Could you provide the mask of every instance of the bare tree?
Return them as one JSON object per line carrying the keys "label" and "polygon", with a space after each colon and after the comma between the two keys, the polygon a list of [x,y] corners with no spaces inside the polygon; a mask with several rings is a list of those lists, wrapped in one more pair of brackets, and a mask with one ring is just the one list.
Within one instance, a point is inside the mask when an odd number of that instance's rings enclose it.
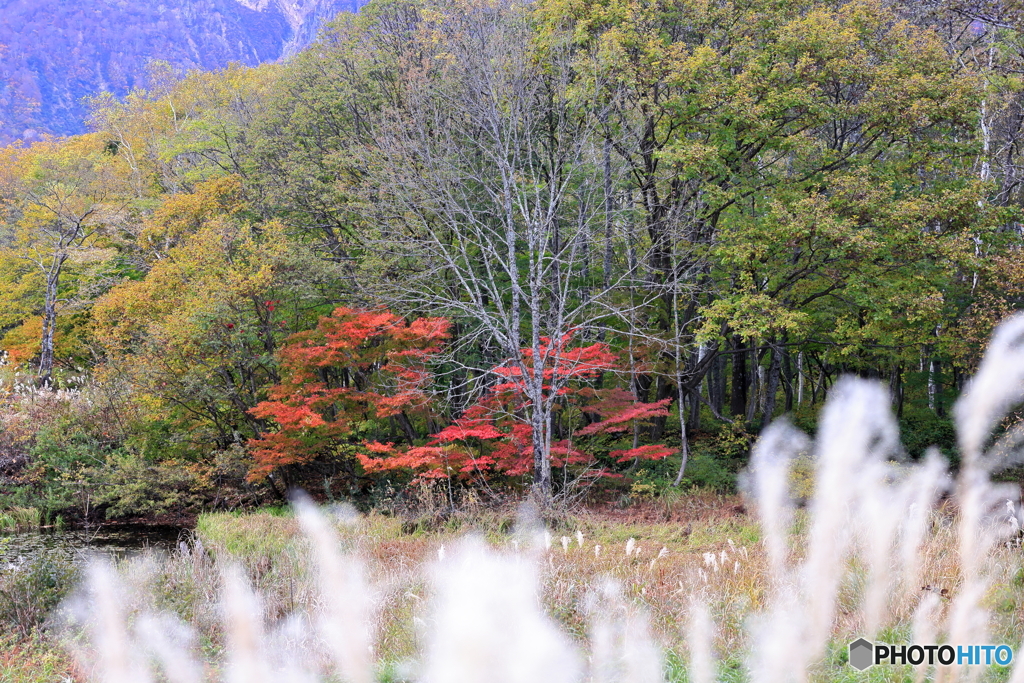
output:
{"label": "bare tree", "polygon": [[380,209],[377,245],[384,256],[389,302],[402,308],[447,315],[459,322],[462,366],[479,384],[491,381],[496,360],[520,379],[532,432],[534,493],[545,503],[552,495],[551,451],[554,412],[565,378],[540,372],[564,362],[562,340],[574,335],[587,339],[614,319],[624,304],[611,298],[631,274],[629,268],[614,263],[611,225],[621,217],[609,214],[608,187],[614,176],[586,96],[576,92],[571,41],[548,40],[543,50],[537,48],[530,31],[531,8],[511,2],[483,0],[438,19],[424,20],[402,63],[405,100],[375,130],[375,150],[380,156],[367,164],[378,172],[373,203]]}

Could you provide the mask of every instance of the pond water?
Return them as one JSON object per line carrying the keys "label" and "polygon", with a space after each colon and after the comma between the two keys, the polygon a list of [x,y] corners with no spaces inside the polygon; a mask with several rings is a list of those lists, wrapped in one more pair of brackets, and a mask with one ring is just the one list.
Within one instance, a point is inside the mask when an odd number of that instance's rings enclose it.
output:
{"label": "pond water", "polygon": [[90,530],[35,531],[6,534],[0,534],[0,568],[13,564],[20,564],[48,551],[61,552],[74,561],[84,561],[94,554],[104,555],[115,560],[135,555],[148,548],[171,550],[177,547],[179,540],[184,539],[188,531],[174,527],[133,527],[129,528],[101,528]]}

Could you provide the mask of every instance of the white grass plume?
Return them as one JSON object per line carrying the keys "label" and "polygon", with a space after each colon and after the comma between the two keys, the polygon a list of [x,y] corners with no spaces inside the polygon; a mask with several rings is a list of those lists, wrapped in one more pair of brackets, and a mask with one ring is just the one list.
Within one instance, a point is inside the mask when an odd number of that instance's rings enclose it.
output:
{"label": "white grass plume", "polygon": [[751,648],[746,657],[752,683],[781,683],[802,679],[805,675],[805,667],[809,658],[803,655],[805,616],[794,585],[790,584],[776,590],[768,613],[751,615],[748,621]]}
{"label": "white grass plume", "polygon": [[232,564],[225,569],[223,579],[223,609],[227,650],[227,683],[272,683],[270,664],[265,655],[263,632],[263,617],[258,598],[252,591],[241,569]]}
{"label": "white grass plume", "polygon": [[991,434],[993,429],[1013,405],[1020,402],[1024,396],[1024,315],[1019,314],[1006,320],[996,328],[991,341],[977,372],[954,407],[959,441],[965,463],[971,464],[981,456],[984,444]]}
{"label": "white grass plume", "polygon": [[[926,592],[919,602],[912,619],[912,642],[922,644],[929,644],[938,642],[941,601],[938,595],[933,592]],[[924,668],[919,668],[915,677],[916,683],[920,683],[924,679],[925,672]]]}
{"label": "white grass plume", "polygon": [[147,670],[141,666],[126,622],[122,604],[120,599],[121,589],[120,581],[106,562],[98,560],[92,563],[88,572],[88,587],[93,599],[90,603],[94,610],[93,635],[97,678],[105,683],[147,683],[151,680]]}
{"label": "white grass plume", "polygon": [[343,680],[353,683],[373,683],[373,637],[372,632],[373,592],[365,579],[365,571],[361,561],[354,557],[341,555],[338,536],[315,505],[307,499],[300,499],[294,504],[301,528],[309,541],[317,570],[320,593],[324,602],[324,608],[319,618],[319,628],[333,656],[338,672]]}
{"label": "white grass plume", "polygon": [[902,486],[904,490],[903,499],[906,503],[900,529],[900,566],[902,570],[901,578],[905,593],[919,591],[921,575],[921,564],[920,551],[928,532],[933,506],[939,495],[950,487],[950,483],[945,462],[935,447],[928,449],[922,466],[916,467],[904,480]]}
{"label": "white grass plume", "polygon": [[803,567],[802,583],[807,607],[805,629],[805,657],[817,657],[822,653],[829,636],[835,611],[837,593],[851,539],[851,513],[856,506],[863,487],[876,486],[879,480],[878,465],[898,448],[897,426],[888,409],[888,395],[879,383],[847,377],[837,383],[822,412],[817,443],[818,461],[815,473],[815,489],[810,508],[810,527],[807,544],[807,558]]}
{"label": "white grass plume", "polygon": [[809,439],[783,419],[771,423],[753,448],[748,485],[756,504],[755,509],[764,535],[772,578],[779,585],[785,577],[786,561],[793,515],[793,502],[790,497],[789,480],[792,457],[809,448]]}
{"label": "white grass plume", "polygon": [[146,614],[140,617],[136,625],[136,632],[138,640],[146,645],[147,651],[156,659],[168,683],[202,683],[203,679],[202,667],[195,660],[192,653],[194,649],[194,633],[178,620],[168,615],[156,615]]}
{"label": "white grass plume", "polygon": [[651,637],[646,617],[632,605],[623,599],[620,585],[610,578],[601,582],[589,599],[591,654],[590,681],[594,683],[657,683],[662,680],[662,669],[661,654]]}
{"label": "white grass plume", "polygon": [[577,680],[579,671],[578,659],[568,640],[540,609],[536,569],[531,562],[499,555],[476,538],[467,538],[453,551],[450,558],[434,567],[433,577],[436,594],[431,611],[430,629],[426,636],[425,667],[422,680],[426,683],[570,683]]}
{"label": "white grass plume", "polygon": [[714,629],[707,607],[702,601],[695,597],[691,601],[689,617],[687,627],[686,640],[690,656],[689,680],[693,683],[713,683],[716,679],[716,667],[713,649]]}

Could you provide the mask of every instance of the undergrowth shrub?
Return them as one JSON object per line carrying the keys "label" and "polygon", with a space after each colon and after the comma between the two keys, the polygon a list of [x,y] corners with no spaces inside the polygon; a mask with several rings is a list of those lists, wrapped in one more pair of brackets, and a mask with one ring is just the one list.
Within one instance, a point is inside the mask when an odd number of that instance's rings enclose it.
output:
{"label": "undergrowth shrub", "polygon": [[173,425],[138,414],[138,409],[119,398],[116,384],[91,383],[78,376],[70,388],[36,388],[31,377],[19,377],[13,386],[0,383],[0,510],[19,507],[39,509],[45,522],[76,517],[98,520],[190,511],[198,509],[260,504],[268,498],[266,488],[245,481],[252,462],[239,443],[199,454],[176,447]]}
{"label": "undergrowth shrub", "polygon": [[79,570],[63,551],[44,550],[27,560],[0,567],[0,632],[16,632],[23,636],[27,636],[43,625],[50,613],[73,589],[80,576]]}
{"label": "undergrowth shrub", "polygon": [[43,521],[39,509],[33,508],[14,507],[6,510],[0,510],[0,532],[18,531],[32,529],[39,527]]}
{"label": "undergrowth shrub", "polygon": [[187,510],[199,508],[207,499],[208,488],[194,470],[184,463],[166,462],[152,463],[132,453],[119,453],[108,457],[102,465],[88,469],[88,475],[91,486],[96,492],[94,505],[106,507],[106,517],[113,518],[142,515],[150,516],[162,514],[174,510]]}
{"label": "undergrowth shrub", "polygon": [[734,492],[736,488],[736,470],[733,464],[714,453],[704,449],[695,448],[690,456],[681,485],[686,488],[695,487],[708,489],[721,492]]}
{"label": "undergrowth shrub", "polygon": [[36,634],[26,637],[13,633],[0,632],[0,683],[67,683],[81,677],[69,659],[65,650],[60,644],[47,637]]}
{"label": "undergrowth shrub", "polygon": [[944,457],[954,466],[959,465],[959,458],[955,426],[952,419],[947,416],[940,416],[926,407],[907,406],[899,423],[902,443],[908,456],[915,460],[922,458],[929,447],[937,447]]}

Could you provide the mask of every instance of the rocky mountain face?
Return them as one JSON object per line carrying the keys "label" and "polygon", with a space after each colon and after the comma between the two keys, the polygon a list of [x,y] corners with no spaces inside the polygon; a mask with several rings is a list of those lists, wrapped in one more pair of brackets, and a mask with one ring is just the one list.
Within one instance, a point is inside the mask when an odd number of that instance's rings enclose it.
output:
{"label": "rocky mountain face", "polygon": [[283,56],[289,56],[301,50],[313,41],[319,28],[341,11],[357,12],[368,0],[235,0],[240,4],[256,12],[273,14],[278,13],[286,19],[291,30],[290,39],[285,43]]}
{"label": "rocky mountain face", "polygon": [[46,133],[67,135],[83,132],[86,109],[81,99],[106,90],[121,95],[144,84],[147,65],[154,60],[162,60],[182,69],[217,69],[233,62],[254,65],[292,55],[310,43],[323,23],[340,11],[356,11],[367,0],[0,0],[0,144],[20,140],[31,141]]}

